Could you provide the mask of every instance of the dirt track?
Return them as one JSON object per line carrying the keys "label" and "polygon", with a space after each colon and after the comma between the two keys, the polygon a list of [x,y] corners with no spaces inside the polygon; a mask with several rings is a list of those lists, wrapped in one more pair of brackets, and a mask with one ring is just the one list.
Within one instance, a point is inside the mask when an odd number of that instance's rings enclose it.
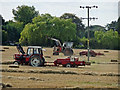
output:
{"label": "dirt track", "polygon": [[[105,56],[101,56],[93,57],[90,58],[90,61],[94,61],[96,63],[89,66],[81,66],[77,68],[72,68],[54,67],[37,67],[25,66],[21,66],[18,68],[10,68],[9,65],[2,65],[2,79],[3,83],[12,85],[13,88],[77,88],[75,87],[84,88],[117,88],[118,86],[118,75],[119,77],[118,70],[118,64],[107,64],[110,63],[111,59],[118,60],[118,51],[113,50],[109,50],[109,52],[105,53],[104,50],[95,50],[96,52],[100,52],[105,54]],[[2,62],[14,61],[13,58],[14,53],[17,53],[17,51],[15,47],[9,47],[9,49],[5,49],[5,52],[1,52],[2,54]],[[58,58],[65,58],[62,53],[58,56],[53,56],[52,53],[52,48],[45,48],[46,50],[46,52],[44,52],[44,56],[49,56],[52,58],[45,58],[47,62],[48,61],[53,61]],[[75,56],[79,56],[79,52],[83,50],[78,49],[74,49],[75,55]],[[87,57],[86,56],[82,56],[81,55],[80,60],[84,60],[87,61]],[[106,63],[104,64],[97,64],[99,63]],[[26,50],[26,47],[23,48]]]}

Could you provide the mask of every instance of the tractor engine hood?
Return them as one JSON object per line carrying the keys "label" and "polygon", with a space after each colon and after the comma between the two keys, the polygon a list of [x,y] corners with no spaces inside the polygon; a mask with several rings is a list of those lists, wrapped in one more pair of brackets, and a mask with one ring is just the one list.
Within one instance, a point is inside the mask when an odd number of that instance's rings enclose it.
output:
{"label": "tractor engine hood", "polygon": [[15,45],[17,48],[18,52],[23,53],[21,54],[25,54],[24,50],[23,49],[20,44],[15,44]]}

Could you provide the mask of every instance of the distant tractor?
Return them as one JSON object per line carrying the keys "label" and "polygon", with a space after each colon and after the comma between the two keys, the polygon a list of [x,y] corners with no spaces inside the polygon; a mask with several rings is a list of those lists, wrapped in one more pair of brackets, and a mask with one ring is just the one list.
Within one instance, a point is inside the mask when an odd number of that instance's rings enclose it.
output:
{"label": "distant tractor", "polygon": [[17,64],[24,64],[28,65],[26,64],[37,67],[40,66],[44,66],[45,60],[43,56],[43,49],[39,46],[28,46],[26,54],[23,49],[20,45],[21,44],[16,44],[17,48],[20,53],[19,54],[15,54],[14,57],[15,61],[12,63]]}
{"label": "distant tractor", "polygon": [[50,39],[56,42],[56,46],[55,44],[53,50],[53,55],[59,55],[59,53],[62,53],[66,56],[74,55],[72,54],[74,53],[72,49],[73,43],[74,42],[64,42],[62,46],[60,42],[58,39],[48,37],[48,39]]}

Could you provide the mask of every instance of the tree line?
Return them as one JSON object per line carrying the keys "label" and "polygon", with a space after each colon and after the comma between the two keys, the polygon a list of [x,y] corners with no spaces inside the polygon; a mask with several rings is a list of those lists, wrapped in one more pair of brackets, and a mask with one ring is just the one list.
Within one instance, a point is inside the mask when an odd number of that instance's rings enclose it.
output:
{"label": "tree line", "polygon": [[[35,8],[34,6],[30,6],[22,5],[23,6],[19,6],[15,9],[12,9],[12,12],[14,16],[14,20],[5,21],[0,14],[0,18],[2,21],[2,43],[3,45],[7,45],[11,42],[19,43],[23,45],[32,45],[49,46],[53,46],[54,44],[55,43],[47,38],[48,37],[53,37],[59,39],[62,43],[67,41],[69,42],[70,41],[74,42],[74,48],[87,48],[87,39],[88,27],[84,27],[86,26],[83,24],[81,19],[74,14],[70,13],[65,13],[61,16],[60,17],[52,16],[49,14],[48,13],[44,14],[39,14],[39,12],[35,10]],[[109,25],[108,23],[105,27],[98,25],[96,25],[90,26],[90,48],[93,49],[120,49],[118,43],[120,39],[119,34],[120,36],[120,18],[118,18],[118,21],[112,21]]]}

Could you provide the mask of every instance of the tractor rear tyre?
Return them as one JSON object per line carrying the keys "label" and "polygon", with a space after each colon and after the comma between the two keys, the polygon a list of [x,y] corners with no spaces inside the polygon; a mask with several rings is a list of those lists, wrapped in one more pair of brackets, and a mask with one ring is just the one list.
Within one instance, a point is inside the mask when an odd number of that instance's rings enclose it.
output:
{"label": "tractor rear tyre", "polygon": [[30,59],[29,64],[30,62],[30,65],[34,67],[43,66],[44,65],[44,61],[41,57],[37,55],[33,55]]}
{"label": "tractor rear tyre", "polygon": [[63,52],[65,56],[69,56],[73,55],[73,50],[70,48],[66,48]]}

